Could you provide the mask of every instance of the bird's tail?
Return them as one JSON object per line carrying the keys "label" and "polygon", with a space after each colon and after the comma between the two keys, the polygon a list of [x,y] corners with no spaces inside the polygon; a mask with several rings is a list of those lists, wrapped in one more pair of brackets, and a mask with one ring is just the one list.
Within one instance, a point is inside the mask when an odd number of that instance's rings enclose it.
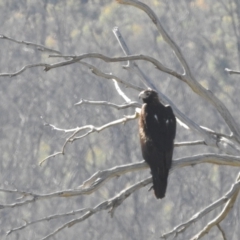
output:
{"label": "bird's tail", "polygon": [[160,173],[160,169],[158,168],[154,168],[156,169],[151,169],[151,171],[153,182],[153,187],[156,198],[160,199],[165,197],[166,189],[167,189],[167,185],[168,173],[169,172],[166,168],[164,174]]}

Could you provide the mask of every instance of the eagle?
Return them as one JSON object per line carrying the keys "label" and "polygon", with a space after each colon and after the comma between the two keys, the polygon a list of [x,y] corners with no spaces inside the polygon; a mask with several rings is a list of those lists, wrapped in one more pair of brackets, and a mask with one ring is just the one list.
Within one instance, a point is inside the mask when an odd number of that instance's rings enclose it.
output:
{"label": "eagle", "polygon": [[169,171],[171,167],[174,145],[174,140],[176,133],[176,119],[171,107],[163,105],[159,100],[157,92],[151,89],[147,89],[139,94],[139,98],[143,99],[143,104],[141,109],[139,121],[139,132],[142,155],[144,159],[150,167],[152,176],[153,183],[153,187],[156,198],[160,199],[165,197],[166,190],[167,186],[167,182]]}

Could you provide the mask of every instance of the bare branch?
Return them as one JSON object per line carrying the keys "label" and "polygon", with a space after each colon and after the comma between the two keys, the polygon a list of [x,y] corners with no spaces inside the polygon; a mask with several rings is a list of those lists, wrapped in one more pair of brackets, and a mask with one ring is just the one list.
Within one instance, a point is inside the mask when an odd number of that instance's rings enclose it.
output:
{"label": "bare branch", "polygon": [[225,195],[224,197],[228,199],[229,199],[222,211],[218,216],[207,224],[199,233],[194,236],[191,240],[197,240],[199,239],[209,232],[211,228],[219,224],[227,215],[232,208],[235,202],[240,190],[240,172],[239,174],[235,184],[233,185],[231,191],[230,189],[231,195],[227,196]]}
{"label": "bare branch", "polygon": [[[132,71],[138,75],[143,79],[145,80],[145,84],[149,85],[152,88],[158,91],[159,95],[160,95],[161,101],[166,102],[171,105],[175,113],[178,117],[182,117],[181,120],[177,117],[177,122],[178,122],[180,126],[182,126],[187,129],[189,129],[189,127],[183,122],[187,122],[188,125],[194,130],[198,132],[198,133],[205,138],[204,144],[210,144],[212,147],[215,143],[218,148],[230,154],[234,153],[239,154],[240,152],[240,148],[239,148],[233,143],[230,140],[226,139],[225,138],[232,138],[231,137],[224,134],[218,133],[217,133],[210,129],[202,126],[198,126],[195,122],[192,121],[182,114],[179,110],[163,93],[159,92],[156,88],[152,83],[152,82],[140,69],[134,61],[128,61],[128,65],[125,69]],[[127,55],[131,54],[131,53],[126,44],[118,28],[116,26],[113,30],[114,34],[116,37],[124,53]],[[203,129],[207,131],[207,132],[202,131],[199,129]],[[215,134],[211,136],[210,136],[208,133]],[[221,136],[226,137],[224,138],[220,138]]]}
{"label": "bare branch", "polygon": [[38,63],[36,64],[32,64],[24,66],[23,68],[18,71],[14,73],[0,73],[0,77],[4,77],[7,76],[11,77],[16,76],[20,74],[29,68],[39,67],[43,67],[47,68],[45,67],[49,66],[49,64],[43,63]]}
{"label": "bare branch", "polygon": [[[80,186],[76,189],[69,189],[55,192],[46,194],[39,194],[28,192],[16,190],[12,190],[0,189],[0,192],[17,193],[26,197],[30,197],[32,198],[21,202],[17,202],[12,204],[1,204],[0,209],[9,208],[13,208],[21,206],[44,199],[48,199],[56,197],[69,197],[81,195],[87,195],[92,193],[98,189],[109,180],[115,177],[118,177],[129,172],[137,171],[149,168],[145,161],[142,162],[127,164],[96,172]],[[230,156],[231,155],[208,154],[202,154],[189,157],[182,158],[174,160],[172,164],[171,172],[179,168],[204,163],[208,163],[220,165],[226,165],[236,167],[240,167],[240,157]]]}
{"label": "bare branch", "polygon": [[223,239],[223,240],[227,240],[224,230],[221,228],[220,224],[215,225],[217,226],[222,235]]}
{"label": "bare branch", "polygon": [[[170,37],[161,25],[155,13],[145,4],[141,2],[134,0],[115,0],[122,4],[129,5],[133,6],[142,10],[147,14],[156,26],[160,33],[162,34],[163,38],[169,45],[172,49],[185,70],[186,74],[180,75],[175,73],[171,73],[171,70],[165,67],[157,68],[160,70],[174,76],[188,84],[194,92],[206,100],[215,107],[227,124],[233,133],[236,140],[240,143],[240,128],[231,114],[224,104],[216,97],[214,95],[211,91],[206,89],[196,81],[190,70],[188,65],[179,48],[176,44]],[[209,145],[213,145],[215,141],[207,137],[206,141]],[[156,61],[155,63],[152,60],[148,59],[151,62],[156,66],[158,65]],[[136,60],[135,58],[131,60]]]}
{"label": "bare branch", "polygon": [[79,63],[87,67],[91,70],[91,72],[97,76],[107,79],[111,80],[113,79],[118,82],[121,83],[127,87],[134,89],[138,91],[141,91],[145,89],[142,88],[125,81],[114,75],[109,73],[104,73],[100,70],[91,64],[90,64],[86,62],[82,61],[80,62]]}
{"label": "bare branch", "polygon": [[25,45],[29,47],[31,47],[40,51],[45,52],[50,52],[60,54],[62,53],[56,50],[52,49],[51,49],[42,45],[34,43],[24,41],[20,41],[6,36],[1,34],[0,35],[0,39],[3,39],[11,41],[16,43]]}
{"label": "bare branch", "polygon": [[172,235],[177,235],[182,232],[184,231],[190,226],[204,216],[213,210],[225,203],[228,202],[225,207],[224,209],[226,209],[226,206],[230,206],[230,201],[232,205],[234,203],[233,200],[235,201],[236,200],[235,198],[237,195],[240,189],[240,180],[237,180],[232,186],[230,190],[222,197],[216,201],[211,204],[207,207],[201,211],[197,213],[189,220],[177,226],[172,230],[167,233],[164,234],[160,237],[166,239]]}
{"label": "bare branch", "polygon": [[127,97],[125,93],[123,92],[118,84],[118,82],[114,79],[112,79],[116,90],[121,97],[128,103],[132,102],[131,101],[131,99]]}
{"label": "bare branch", "polygon": [[[135,61],[128,61],[128,63],[125,67],[124,65],[123,68],[136,74],[140,77],[140,79],[146,87],[146,88],[150,86],[152,89],[156,89],[149,77],[140,69]],[[131,55],[131,53],[125,41],[120,32],[118,27],[114,27],[113,30],[112,30],[125,55],[127,56]]]}
{"label": "bare branch", "polygon": [[240,74],[240,71],[228,69],[229,68],[225,68],[225,71],[229,73],[230,74]]}
{"label": "bare branch", "polygon": [[[135,114],[130,116],[125,116],[122,118],[108,123],[99,127],[96,127],[92,125],[86,125],[82,127],[78,127],[74,129],[62,129],[55,126],[51,124],[44,124],[50,126],[55,130],[60,131],[67,133],[73,132],[72,133],[66,140],[64,144],[63,143],[62,151],[51,155],[44,159],[39,163],[41,165],[47,160],[50,158],[60,154],[64,155],[65,149],[68,143],[72,142],[79,139],[83,138],[94,132],[100,132],[112,126],[114,126],[120,124],[124,124],[128,121],[138,118],[138,115],[135,111]],[[84,131],[86,130],[88,131],[80,136],[77,136],[80,132]]]}
{"label": "bare branch", "polygon": [[233,137],[233,135],[229,135],[218,132],[215,131],[209,128],[204,126],[200,126],[200,127],[213,135],[219,137],[219,138],[222,137],[229,139],[232,139]]}
{"label": "bare branch", "polygon": [[196,164],[205,163],[210,163],[220,165],[226,165],[230,166],[239,167],[240,165],[240,157],[236,156],[235,156],[220,154],[207,153],[205,154],[196,155],[189,157],[184,157],[179,159],[175,159],[173,162],[172,167],[173,171],[176,168],[188,166],[192,166]]}
{"label": "bare branch", "polygon": [[137,183],[125,189],[118,194],[114,197],[99,204],[90,210],[85,214],[79,218],[70,221],[63,225],[53,232],[47,236],[41,239],[44,240],[48,239],[51,237],[62,230],[63,229],[67,227],[71,227],[77,223],[79,223],[83,221],[99,211],[108,210],[112,217],[114,212],[117,207],[121,205],[124,200],[129,197],[132,193],[141,188],[147,185],[151,182],[152,177],[150,177]]}
{"label": "bare branch", "polygon": [[180,49],[177,45],[168,34],[162,26],[158,18],[154,12],[150,7],[143,3],[136,0],[115,0],[119,3],[122,4],[129,5],[133,6],[142,10],[146,13],[156,26],[158,30],[161,34],[166,43],[169,44],[169,45],[177,57],[183,68],[184,72],[184,74],[191,76],[192,75],[189,67]]}
{"label": "bare branch", "polygon": [[178,142],[174,143],[174,147],[190,146],[201,145],[206,145],[205,141],[201,140],[196,141],[184,142],[182,142],[176,143]]}
{"label": "bare branch", "polygon": [[[65,62],[55,63],[57,64],[52,64],[50,68],[49,68],[45,70],[50,70],[51,68],[63,66],[64,64],[68,65],[80,60],[84,58],[99,58],[107,62],[109,61],[113,62],[117,61],[134,60],[138,60],[140,59],[149,61],[148,60],[154,64],[158,65],[158,61],[156,59],[143,55],[134,55],[130,56],[122,57],[111,58],[101,54],[95,53],[88,53],[90,54],[85,54],[75,57],[77,56],[67,56],[51,55],[51,57],[71,57],[74,59]],[[198,125],[190,119],[177,108],[173,103],[173,102],[160,92],[158,91],[161,101],[169,103],[172,107],[175,113],[180,120],[186,123],[189,127],[195,131],[197,131],[204,138],[206,143],[211,146],[216,146],[216,140],[212,138],[212,136]],[[116,78],[111,75],[110,76],[112,80],[112,78]]]}
{"label": "bare branch", "polygon": [[19,227],[11,229],[12,230],[7,231],[6,235],[10,235],[12,233],[23,229],[29,226],[40,222],[49,221],[51,220],[60,218],[74,215],[81,214],[83,213],[92,210],[89,208],[83,208],[85,209],[81,209],[73,211],[60,214],[50,215],[50,216],[39,219],[32,221],[29,222],[25,221],[25,224]]}
{"label": "bare branch", "polygon": [[139,55],[134,55],[122,57],[109,57],[102,54],[96,53],[88,53],[77,56],[69,55],[49,55],[49,57],[56,58],[60,58],[58,57],[65,58],[71,58],[71,60],[64,61],[52,64],[47,65],[44,70],[47,71],[51,70],[51,69],[69,65],[73,64],[86,58],[97,58],[102,60],[106,62],[119,62],[131,60],[144,60],[150,62],[154,65],[160,70],[176,77],[179,79],[184,81],[183,75],[179,74],[171,69],[168,68],[164,66],[164,65],[154,58],[146,55],[141,54]]}
{"label": "bare branch", "polygon": [[131,102],[120,105],[115,104],[107,101],[92,101],[84,99],[82,99],[77,103],[73,105],[78,106],[85,104],[94,105],[98,105],[109,106],[117,109],[118,110],[132,107],[135,108],[137,107],[141,107],[141,104],[137,102]]}
{"label": "bare branch", "polygon": [[105,170],[99,171],[94,174],[81,185],[76,189],[69,189],[55,192],[46,194],[38,194],[29,192],[21,191],[16,189],[12,190],[0,189],[0,192],[4,192],[20,194],[24,197],[28,197],[32,198],[20,202],[16,202],[11,204],[1,204],[0,209],[20,207],[21,206],[41,200],[45,199],[49,199],[57,197],[70,197],[84,195],[89,195],[97,190],[109,180],[115,177],[118,177],[129,172],[141,170],[148,168],[148,165],[143,161],[141,162],[128,164],[111,168]]}

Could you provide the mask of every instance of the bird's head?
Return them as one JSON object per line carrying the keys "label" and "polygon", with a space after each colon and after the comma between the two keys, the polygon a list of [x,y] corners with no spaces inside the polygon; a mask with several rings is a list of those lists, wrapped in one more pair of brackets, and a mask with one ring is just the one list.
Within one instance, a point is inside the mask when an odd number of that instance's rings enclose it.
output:
{"label": "bird's head", "polygon": [[158,103],[159,101],[159,100],[157,92],[149,88],[150,89],[145,90],[141,92],[140,91],[139,98],[141,98],[142,99],[144,103],[152,103],[157,101]]}

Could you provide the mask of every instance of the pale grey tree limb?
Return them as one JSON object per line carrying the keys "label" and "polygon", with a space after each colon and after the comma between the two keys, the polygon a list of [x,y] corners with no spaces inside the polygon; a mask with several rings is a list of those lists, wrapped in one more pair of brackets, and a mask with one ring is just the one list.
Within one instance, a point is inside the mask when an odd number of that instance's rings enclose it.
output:
{"label": "pale grey tree limb", "polygon": [[208,232],[210,229],[212,227],[221,221],[222,221],[233,205],[239,192],[240,188],[240,181],[238,177],[238,180],[233,184],[231,188],[225,195],[208,206],[194,215],[191,219],[177,226],[172,230],[162,235],[161,238],[166,239],[167,239],[171,236],[175,236],[184,231],[194,223],[207,214],[218,207],[227,202],[227,203],[224,208],[220,215],[211,222],[199,233],[193,238],[194,240],[198,239]]}
{"label": "pale grey tree limb", "polygon": [[223,239],[223,240],[227,240],[226,235],[224,231],[220,225],[219,223],[215,226],[217,226],[222,235]]}
{"label": "pale grey tree limb", "polygon": [[[192,74],[188,65],[184,57],[176,43],[173,40],[167,33],[160,23],[155,13],[151,10],[149,6],[139,1],[135,0],[115,0],[121,4],[130,5],[140,9],[144,11],[150,18],[156,26],[158,30],[161,34],[166,43],[171,47],[181,64],[185,72],[179,77],[177,73],[171,74],[170,71],[163,71],[165,72],[174,76],[188,84],[193,91],[194,92],[214,106],[215,108],[220,114],[232,132],[234,137],[239,144],[240,142],[240,128],[231,114],[224,104],[224,103],[219,100],[210,90],[206,89],[200,84],[198,82]],[[163,69],[157,68],[162,71]],[[209,140],[211,139],[207,139],[207,141]]]}
{"label": "pale grey tree limb", "polygon": [[49,65],[45,63],[35,63],[37,64],[33,64],[27,65],[23,67],[19,70],[15,72],[11,73],[0,73],[0,77],[13,77],[19,75],[25,71],[29,68],[42,67],[46,67]]}
{"label": "pale grey tree limb", "polygon": [[229,73],[230,74],[240,74],[240,71],[228,69],[229,68],[225,68],[225,71]]}
{"label": "pale grey tree limb", "polygon": [[[18,189],[11,190],[7,189],[0,189],[0,192],[20,194],[23,198],[28,197],[31,199],[28,199],[10,204],[1,204],[0,209],[20,207],[21,206],[41,200],[46,199],[50,199],[56,197],[69,197],[83,195],[88,195],[98,190],[101,186],[114,177],[118,177],[125,174],[130,172],[143,170],[149,168],[146,162],[142,161],[143,162],[132,163],[114,167],[109,169],[99,171],[94,174],[81,185],[75,189],[71,189],[63,190],[51,193],[44,194],[40,194],[18,190]],[[177,169],[188,166],[193,166],[199,164],[206,163],[236,167],[240,167],[240,157],[218,154],[208,154],[204,154],[186,157],[178,159],[173,160],[172,167],[170,173]]]}
{"label": "pale grey tree limb", "polygon": [[223,195],[223,199],[229,199],[225,205],[223,209],[219,215],[211,221],[207,223],[207,225],[198,233],[190,240],[198,240],[208,233],[211,229],[213,227],[218,225],[219,227],[219,224],[228,214],[231,209],[232,209],[235,202],[239,193],[240,189],[240,173],[235,183],[230,190],[224,197]]}
{"label": "pale grey tree limb", "polygon": [[137,102],[133,102],[125,103],[120,105],[116,104],[106,101],[94,101],[83,99],[82,99],[77,103],[73,105],[78,106],[85,104],[93,105],[97,105],[108,106],[118,109],[117,110],[128,108],[134,108],[139,107],[137,108],[141,107],[141,104]]}
{"label": "pale grey tree limb", "polygon": [[[62,150],[47,157],[41,161],[40,161],[39,165],[41,165],[47,160],[58,155],[64,155],[65,153],[65,149],[68,143],[70,143],[83,138],[95,132],[100,132],[106,129],[107,128],[120,124],[124,124],[128,121],[138,118],[138,115],[135,111],[135,114],[130,116],[125,116],[122,118],[105,124],[99,127],[96,127],[92,125],[87,125],[80,127],[79,127],[72,129],[65,129],[59,128],[52,124],[46,123],[44,124],[47,126],[49,126],[53,128],[54,130],[63,132],[68,133],[72,133],[66,140],[62,147]],[[78,135],[78,134],[83,131],[87,131],[85,133],[79,136]]]}
{"label": "pale grey tree limb", "polygon": [[151,182],[152,178],[150,177],[137,183],[123,190],[118,194],[112,198],[105,201],[99,204],[80,217],[72,220],[66,223],[42,239],[43,240],[44,240],[48,239],[67,227],[71,227],[76,224],[81,222],[92,216],[94,214],[100,211],[107,210],[108,210],[111,215],[112,218],[114,213],[114,212],[118,206],[120,206],[125,199],[129,197],[132,193],[141,188],[147,185]]}
{"label": "pale grey tree limb", "polygon": [[158,30],[161,34],[166,43],[169,44],[170,47],[173,51],[177,57],[182,66],[184,71],[183,76],[186,72],[186,75],[190,76],[192,75],[189,67],[187,62],[184,57],[180,49],[170,36],[168,34],[162,26],[156,15],[152,9],[147,5],[139,1],[135,0],[116,0],[117,2],[121,4],[130,5],[142,10],[145,12],[156,26]]}
{"label": "pale grey tree limb", "polygon": [[57,50],[52,49],[47,47],[43,45],[30,42],[19,40],[14,39],[10,37],[5,36],[7,35],[0,34],[0,39],[11,41],[16,43],[25,45],[25,46],[33,48],[39,50],[37,51],[46,52],[50,52],[60,54],[62,53]]}
{"label": "pale grey tree limb", "polygon": [[129,88],[135,89],[135,90],[139,91],[143,91],[144,89],[138,86],[132,84],[128,82],[121,79],[115,75],[109,73],[105,73],[101,71],[101,70],[89,63],[82,61],[81,60],[80,64],[88,68],[91,72],[97,76],[110,80],[114,79],[116,81],[120,83]]}

